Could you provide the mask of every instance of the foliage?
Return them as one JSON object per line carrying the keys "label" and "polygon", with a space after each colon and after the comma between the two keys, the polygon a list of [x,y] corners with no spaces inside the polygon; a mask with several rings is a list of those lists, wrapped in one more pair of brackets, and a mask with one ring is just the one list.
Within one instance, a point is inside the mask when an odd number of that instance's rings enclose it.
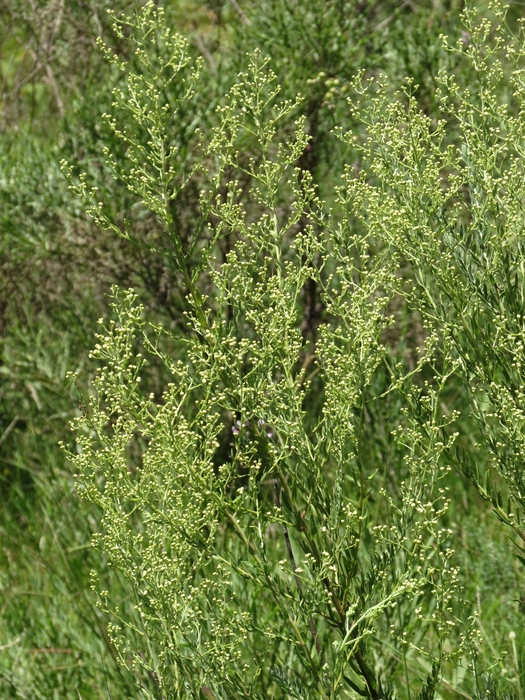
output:
{"label": "foliage", "polygon": [[[139,4],[101,14],[99,4],[34,3],[31,9],[12,0],[2,21],[26,53],[10,48],[18,78],[3,64],[8,93],[2,181],[2,392],[2,567],[0,577],[0,687],[4,697],[301,698],[521,697],[524,692],[522,612],[517,592],[523,577],[523,429],[522,99],[523,34],[502,4],[463,10],[463,33],[446,23],[460,11],[454,4],[367,3],[303,2]],[[96,317],[108,315],[104,294],[114,283],[110,311],[89,359]],[[65,49],[79,39],[80,69]],[[56,171],[62,158],[69,189]],[[87,28],[96,15],[99,40]]]}

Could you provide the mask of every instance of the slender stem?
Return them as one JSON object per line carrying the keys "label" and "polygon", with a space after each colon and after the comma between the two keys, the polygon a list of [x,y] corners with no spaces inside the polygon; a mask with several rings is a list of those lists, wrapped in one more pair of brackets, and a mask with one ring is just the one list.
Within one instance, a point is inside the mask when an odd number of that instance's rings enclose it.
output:
{"label": "slender stem", "polygon": [[225,512],[239,536],[252,555],[264,574],[268,588],[283,611],[286,615],[291,626],[294,632],[299,644],[303,649],[319,690],[320,696],[323,700],[329,700],[324,688],[315,663],[311,656],[307,645],[295,621],[291,616],[289,612],[283,604],[283,600],[270,577],[258,554],[256,546],[249,540],[235,517],[226,508]]}
{"label": "slender stem", "polygon": [[[370,696],[372,700],[380,700],[383,696],[381,685],[367,664],[360,650],[358,648],[355,653],[355,658],[361,674],[366,684]],[[309,545],[317,559],[321,560],[320,554],[317,546],[310,534],[304,518],[301,516],[300,509],[295,505],[290,488],[281,470],[277,469],[278,475],[282,485],[286,493],[295,515],[301,518],[302,525],[302,529],[307,539]],[[346,617],[343,606],[336,593],[329,577],[325,576],[323,580],[323,584],[330,595],[339,616],[338,627],[344,635],[346,632],[345,625],[346,621]]]}
{"label": "slender stem", "polygon": [[142,660],[146,666],[146,668],[148,675],[159,690],[161,687],[157,676],[154,670],[147,668],[148,664],[147,660],[143,652],[139,649],[137,652],[138,655]]}
{"label": "slender stem", "polygon": [[[292,548],[287,527],[285,522],[283,522],[283,533],[288,554],[289,559],[291,564],[294,577],[298,589],[302,594],[303,590],[301,580],[297,573],[297,569],[295,559]],[[321,653],[321,649],[317,631],[313,617],[309,616],[309,625],[312,636],[314,640],[317,653],[320,657]],[[281,504],[279,490],[277,480],[273,479],[273,485],[276,504],[279,509],[281,508]]]}

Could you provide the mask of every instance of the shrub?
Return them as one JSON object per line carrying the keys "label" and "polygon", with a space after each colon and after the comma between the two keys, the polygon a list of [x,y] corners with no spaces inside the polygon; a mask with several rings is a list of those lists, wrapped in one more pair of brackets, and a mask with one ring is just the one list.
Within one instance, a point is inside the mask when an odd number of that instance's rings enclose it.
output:
{"label": "shrub", "polygon": [[[214,2],[140,5],[125,15],[110,12],[100,23],[99,57],[82,23],[99,12],[97,3],[74,3],[56,18],[55,46],[79,45],[52,64],[51,77],[15,51],[13,66],[29,71],[33,89],[6,68],[11,102],[5,123],[13,143],[2,150],[2,289],[2,422],[2,454],[0,692],[7,697],[306,698],[521,697],[524,687],[522,616],[516,594],[522,583],[523,451],[522,72],[524,39],[509,10],[497,2],[465,11],[458,43],[438,36],[458,9],[454,1],[413,4],[263,1],[256,5]],[[26,8],[13,0],[3,21],[30,50],[48,39],[52,2]],[[98,373],[91,377],[87,357],[95,318],[106,311],[102,293],[114,282],[111,319],[103,324],[92,357]],[[69,192],[55,179],[57,154],[69,153]],[[74,370],[81,406],[63,386],[67,370]],[[23,129],[37,120],[30,140],[14,133],[15,113]],[[68,417],[74,415],[75,440],[65,436]],[[67,459],[77,470],[78,503]],[[55,449],[59,438],[69,443],[63,454]],[[75,73],[76,52],[87,60]]]}
{"label": "shrub", "polygon": [[[101,605],[115,617],[110,629],[123,664],[145,667],[151,678],[151,696],[176,697],[301,697],[390,696],[394,679],[378,672],[371,660],[375,643],[390,643],[402,659],[413,646],[433,663],[421,694],[431,697],[444,663],[466,652],[476,659],[477,635],[463,615],[450,528],[445,526],[450,501],[447,485],[459,412],[444,402],[448,386],[461,379],[478,392],[479,384],[466,370],[486,366],[479,358],[480,312],[472,287],[474,252],[481,245],[480,222],[493,226],[487,187],[499,211],[509,178],[488,180],[508,156],[508,138],[489,149],[487,119],[497,119],[515,138],[519,122],[504,112],[496,88],[503,27],[465,15],[470,37],[466,55],[474,64],[480,91],[462,91],[453,77],[439,74],[441,104],[449,119],[436,122],[419,111],[410,86],[392,100],[384,80],[353,83],[359,121],[368,128],[361,175],[347,167],[335,199],[339,211],[327,210],[308,171],[296,166],[309,144],[300,100],[283,100],[268,62],[256,53],[218,108],[217,124],[200,140],[195,169],[187,174],[167,124],[182,111],[197,79],[184,41],[168,31],[161,12],[148,5],[143,13],[117,23],[133,33],[141,65],[137,73],[118,63],[127,76],[127,91],[117,91],[116,105],[125,113],[123,124],[111,117],[112,130],[128,144],[127,186],[159,220],[188,293],[184,334],[145,321],[135,294],[115,292],[115,321],[106,327],[93,354],[104,363],[94,383],[95,397],[77,425],[80,454],[74,458],[83,492],[103,509],[102,530],[95,538],[111,563],[126,575],[137,612],[125,615],[109,591],[101,591]],[[422,323],[420,356],[410,370],[395,355],[391,339],[396,306],[418,313]],[[395,483],[379,458],[370,459],[370,423],[382,402],[393,395],[399,413],[391,427]],[[199,172],[202,221],[191,242],[178,239],[170,204]],[[132,234],[115,226],[83,179],[74,187],[98,223],[129,239]],[[313,334],[305,333],[304,288],[311,283],[318,289],[321,316]],[[152,358],[170,375],[161,397],[141,391]],[[517,218],[497,224],[494,257],[503,264]],[[505,217],[520,200],[516,159],[514,188],[506,201]],[[181,83],[179,101],[168,105],[165,89],[176,79]],[[447,130],[456,120],[460,145],[446,144]],[[137,130],[147,131],[147,147],[131,135]],[[353,147],[353,134],[339,131],[339,138]],[[219,242],[227,237],[231,245],[222,259]],[[151,41],[157,64],[149,59],[146,42]],[[486,40],[493,27],[496,34],[492,50]],[[504,20],[503,9],[494,6],[496,20]],[[160,59],[159,40],[169,59]]]}

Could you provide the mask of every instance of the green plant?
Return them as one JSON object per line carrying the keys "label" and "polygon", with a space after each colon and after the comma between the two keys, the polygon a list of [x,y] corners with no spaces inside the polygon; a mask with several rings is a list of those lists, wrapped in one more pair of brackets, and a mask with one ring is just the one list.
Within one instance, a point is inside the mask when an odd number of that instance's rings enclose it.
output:
{"label": "green plant", "polygon": [[[148,3],[102,15],[98,3],[8,2],[1,20],[5,138],[0,153],[1,349],[0,425],[0,694],[4,697],[356,698],[524,697],[522,582],[522,386],[522,37],[513,12],[496,3],[466,11],[459,27],[456,0],[417,3],[251,2]],[[96,317],[108,315],[104,293],[115,283],[112,309],[89,362]],[[59,179],[56,161],[66,156],[70,190]],[[81,400],[64,379],[73,370]],[[67,421],[75,416],[76,439],[67,433]]]}
{"label": "green plant", "polygon": [[[186,283],[189,308],[184,336],[146,321],[134,293],[115,293],[116,320],[104,330],[93,356],[103,361],[86,414],[76,421],[80,451],[73,458],[84,494],[103,509],[102,532],[95,538],[109,560],[128,579],[137,613],[129,617],[104,589],[100,603],[114,618],[110,633],[124,665],[144,667],[150,675],[150,696],[281,697],[386,697],[391,679],[379,676],[369,659],[374,634],[396,646],[402,659],[417,636],[417,650],[435,661],[422,695],[431,696],[442,664],[476,642],[467,625],[459,636],[452,632],[458,621],[458,569],[452,564],[451,530],[442,525],[450,501],[443,483],[449,470],[444,459],[457,435],[447,431],[459,416],[442,410],[443,392],[460,362],[442,341],[443,331],[427,325],[424,351],[411,373],[398,364],[380,394],[374,392],[375,379],[389,354],[382,337],[395,320],[387,309],[395,298],[406,297],[405,280],[397,274],[401,258],[389,246],[378,246],[376,230],[353,228],[350,218],[325,211],[309,172],[295,166],[309,142],[300,115],[285,143],[277,138],[291,115],[300,113],[300,101],[279,101],[280,89],[266,61],[255,55],[228,94],[202,154],[200,166],[209,183],[202,188],[203,235],[195,264],[178,239],[168,204],[178,190],[174,154],[167,160],[164,84],[147,59],[145,41],[159,34],[170,46],[171,65],[187,70],[187,45],[164,28],[163,15],[151,6],[124,24],[132,30],[143,57],[140,78],[132,73],[118,104],[126,108],[132,124],[149,132],[148,148],[140,147],[141,160],[127,131],[114,120],[113,130],[130,144],[128,186],[156,216],[173,248],[173,259]],[[366,459],[366,424],[375,404],[394,392],[401,404],[395,435],[400,483],[392,485],[388,474]],[[302,289],[311,279],[319,286],[325,310],[315,343],[301,334]],[[150,358],[165,367],[169,377],[161,397],[141,391]],[[92,203],[88,211],[104,226],[130,237],[104,215],[104,207],[82,177],[75,191]],[[344,214],[365,200],[349,177],[336,199]],[[233,241],[224,262],[217,254],[221,237]],[[199,290],[204,276],[210,278],[205,299]]]}

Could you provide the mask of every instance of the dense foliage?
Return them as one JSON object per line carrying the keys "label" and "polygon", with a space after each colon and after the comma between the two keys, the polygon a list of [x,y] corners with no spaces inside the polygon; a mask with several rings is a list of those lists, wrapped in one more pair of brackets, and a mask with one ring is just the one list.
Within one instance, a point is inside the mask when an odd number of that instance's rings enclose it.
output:
{"label": "dense foliage", "polygon": [[3,106],[0,188],[1,363],[0,410],[0,696],[8,698],[419,698],[525,698],[524,570],[525,252],[523,244],[525,188],[525,40],[518,7],[490,3],[310,0],[218,0],[117,3],[5,0],[1,6]]}

